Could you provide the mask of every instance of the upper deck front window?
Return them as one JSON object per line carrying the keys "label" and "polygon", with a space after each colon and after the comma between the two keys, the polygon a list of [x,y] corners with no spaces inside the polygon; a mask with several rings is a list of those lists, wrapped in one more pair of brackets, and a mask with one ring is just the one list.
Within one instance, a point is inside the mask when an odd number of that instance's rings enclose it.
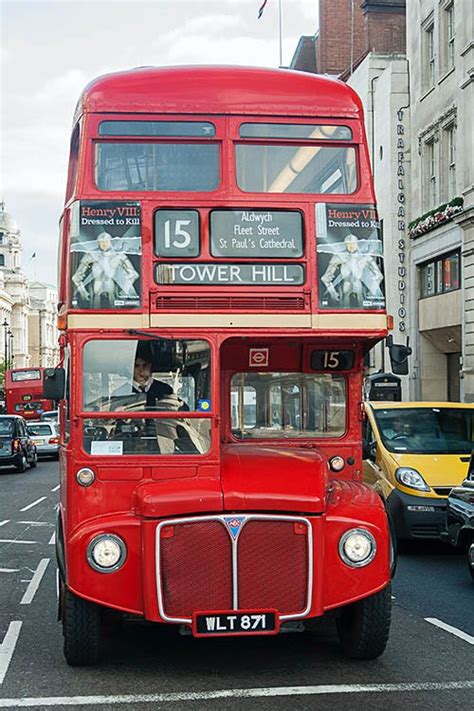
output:
{"label": "upper deck front window", "polygon": [[[349,127],[337,125],[330,126],[299,124],[255,124],[245,123],[240,126],[240,137],[255,139],[278,139],[292,142],[286,145],[265,142],[240,143],[236,145],[237,181],[239,187],[246,192],[332,194],[349,194],[355,192],[357,185],[356,156],[355,148],[338,142],[352,139],[352,132]],[[336,145],[324,145],[324,142],[337,142]]]}
{"label": "upper deck front window", "polygon": [[191,143],[181,142],[151,143],[105,142],[96,144],[95,163],[95,179],[98,189],[111,192],[115,190],[137,192],[157,191],[194,192],[209,192],[217,189],[220,180],[219,167],[219,145],[214,143]]}

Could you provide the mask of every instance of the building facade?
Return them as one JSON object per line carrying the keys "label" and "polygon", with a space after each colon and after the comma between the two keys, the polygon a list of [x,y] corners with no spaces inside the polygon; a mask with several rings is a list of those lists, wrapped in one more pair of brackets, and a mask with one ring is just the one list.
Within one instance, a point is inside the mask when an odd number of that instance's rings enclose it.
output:
{"label": "building facade", "polygon": [[0,362],[10,368],[18,368],[36,365],[47,366],[56,365],[59,354],[56,318],[57,291],[55,287],[37,282],[30,283],[22,268],[22,254],[21,233],[15,220],[5,209],[5,205],[2,201],[0,209]]}
{"label": "building facade", "polygon": [[415,350],[413,359],[417,375],[412,387],[412,397],[424,400],[453,400],[474,401],[474,135],[472,124],[474,109],[474,15],[472,3],[461,0],[407,0],[407,54],[410,67],[411,131],[411,215],[408,233],[411,245],[410,274],[410,299],[413,316],[410,330]]}

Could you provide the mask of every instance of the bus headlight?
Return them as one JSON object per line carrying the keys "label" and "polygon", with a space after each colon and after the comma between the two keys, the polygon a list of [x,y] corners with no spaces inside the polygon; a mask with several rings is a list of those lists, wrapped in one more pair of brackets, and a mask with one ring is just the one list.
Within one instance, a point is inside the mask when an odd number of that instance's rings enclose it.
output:
{"label": "bus headlight", "polygon": [[376,555],[376,542],[373,536],[368,530],[357,528],[347,531],[341,538],[339,544],[339,554],[344,563],[352,567],[361,567],[370,563]]}
{"label": "bus headlight", "polygon": [[429,491],[430,487],[427,485],[422,476],[417,470],[409,467],[401,467],[396,470],[395,475],[398,482],[407,487],[421,491]]}
{"label": "bus headlight", "polygon": [[103,573],[114,572],[120,568],[125,562],[127,552],[124,541],[115,534],[101,534],[93,539],[89,544],[87,550],[87,559],[92,568]]}

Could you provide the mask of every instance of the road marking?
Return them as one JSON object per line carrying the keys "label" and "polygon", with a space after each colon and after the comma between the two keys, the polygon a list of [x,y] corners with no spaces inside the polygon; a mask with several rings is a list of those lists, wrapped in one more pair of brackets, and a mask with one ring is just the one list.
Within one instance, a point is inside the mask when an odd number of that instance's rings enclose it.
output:
{"label": "road marking", "polygon": [[22,625],[22,621],[12,621],[10,624],[3,641],[0,645],[0,685],[2,685],[16,646]]}
{"label": "road marking", "polygon": [[34,573],[32,578],[19,604],[29,604],[31,603],[38,588],[42,578],[50,561],[50,558],[43,558],[40,562],[37,568]]}
{"label": "road marking", "polygon": [[0,568],[0,573],[8,573],[19,572],[20,570],[21,569],[16,569]]}
{"label": "road marking", "polygon": [[474,637],[465,632],[442,621],[435,618],[425,618],[425,622],[426,621],[446,631],[467,642],[472,645],[474,645]]}
{"label": "road marking", "polygon": [[0,698],[0,708],[12,708],[57,706],[61,708],[65,706],[84,705],[142,704],[146,703],[199,701],[226,698],[252,698],[315,695],[405,692],[444,691],[455,690],[474,689],[474,679],[473,681],[379,684],[329,685],[298,687],[280,687],[218,690],[219,691],[187,692],[177,692],[173,693],[101,696],[41,697]]}
{"label": "road marking", "polygon": [[55,536],[55,532],[54,531],[48,543],[50,545],[54,545],[56,540]]}
{"label": "road marking", "polygon": [[36,541],[27,540],[13,539],[0,539],[0,543],[6,543],[13,544],[11,543],[26,544],[35,544],[38,542]]}
{"label": "road marking", "polygon": [[4,521],[0,521],[0,527],[5,525],[5,524],[9,523],[10,520],[2,520]]}
{"label": "road marking", "polygon": [[32,508],[38,504],[43,501],[48,497],[44,496],[38,499],[30,504],[20,509],[20,512],[24,512]]}
{"label": "road marking", "polygon": [[16,522],[19,524],[23,524],[33,526],[41,526],[50,527],[54,526],[54,523],[50,522],[32,521],[20,521]]}
{"label": "road marking", "polygon": [[59,484],[56,486],[52,489],[51,488],[51,492],[55,492],[55,491],[59,490],[60,486]]}

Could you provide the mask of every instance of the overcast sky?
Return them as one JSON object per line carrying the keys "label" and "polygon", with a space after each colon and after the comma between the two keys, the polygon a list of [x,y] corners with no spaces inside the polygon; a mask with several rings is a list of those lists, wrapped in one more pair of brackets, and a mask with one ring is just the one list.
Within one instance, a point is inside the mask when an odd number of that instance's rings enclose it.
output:
{"label": "overcast sky", "polygon": [[[56,248],[59,216],[62,208],[72,115],[81,90],[94,76],[143,65],[218,64],[240,64],[277,67],[279,63],[279,43],[278,0],[268,0],[261,19],[256,18],[263,0],[0,0],[1,52],[1,101],[0,198],[6,202],[6,209],[17,221],[23,240],[23,267],[29,277],[56,284]],[[301,35],[312,35],[316,31],[318,20],[318,0],[282,0],[283,65],[289,65]],[[30,259],[34,251],[37,259]]]}

